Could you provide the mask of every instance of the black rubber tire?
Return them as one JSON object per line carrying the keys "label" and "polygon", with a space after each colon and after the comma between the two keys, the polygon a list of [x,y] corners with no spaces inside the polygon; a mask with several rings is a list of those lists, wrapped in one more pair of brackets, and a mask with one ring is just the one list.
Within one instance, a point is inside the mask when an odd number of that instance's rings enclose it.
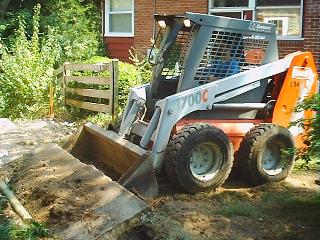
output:
{"label": "black rubber tire", "polygon": [[[223,184],[228,177],[232,167],[233,161],[233,148],[229,138],[225,135],[223,131],[208,124],[200,123],[185,126],[180,132],[173,136],[168,145],[165,160],[165,168],[171,182],[181,188],[186,192],[193,193],[215,189]],[[202,143],[213,143],[218,146],[222,156],[222,162],[216,174],[212,179],[206,180],[200,180],[193,175],[190,166],[190,159],[193,148]]]}
{"label": "black rubber tire", "polygon": [[[293,167],[294,163],[295,156],[294,149],[294,141],[291,134],[288,129],[283,127],[272,124],[262,124],[254,127],[248,132],[242,141],[238,152],[236,161],[240,161],[237,164],[240,172],[244,179],[256,185],[263,184],[269,182],[275,182],[283,180],[288,176]],[[291,149],[294,151],[289,154],[284,156],[285,160],[279,160],[282,161],[284,165],[281,169],[281,172],[274,175],[267,172],[268,170],[264,169],[263,164],[264,159],[263,154],[267,147],[267,144],[279,145],[276,147],[281,150],[287,150]]]}

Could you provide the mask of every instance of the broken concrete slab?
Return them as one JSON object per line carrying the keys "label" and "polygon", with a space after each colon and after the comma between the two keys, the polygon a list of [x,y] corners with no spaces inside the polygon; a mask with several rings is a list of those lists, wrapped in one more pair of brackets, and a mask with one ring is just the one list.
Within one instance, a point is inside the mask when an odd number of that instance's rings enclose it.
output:
{"label": "broken concrete slab", "polygon": [[47,223],[54,228],[56,233],[65,239],[114,239],[125,231],[142,223],[151,210],[147,204],[141,199],[117,183],[113,181],[93,166],[84,164],[67,152],[55,144],[48,144],[37,148],[24,157],[23,161],[12,162],[7,167],[16,173],[10,182],[16,190],[17,195],[24,200],[23,204],[34,217],[36,219]]}
{"label": "broken concrete slab", "polygon": [[66,142],[76,129],[75,127],[68,127],[63,124],[59,122],[48,120],[38,120],[17,122],[13,122],[8,119],[2,118],[0,122],[0,167],[10,162],[18,159],[24,155],[28,153],[36,146],[41,145],[45,143],[53,142],[62,144]]}

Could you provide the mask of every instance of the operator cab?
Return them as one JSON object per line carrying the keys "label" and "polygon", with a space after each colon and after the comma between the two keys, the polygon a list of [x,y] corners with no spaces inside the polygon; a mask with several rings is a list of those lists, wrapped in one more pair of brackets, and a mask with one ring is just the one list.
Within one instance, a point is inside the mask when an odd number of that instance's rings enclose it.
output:
{"label": "operator cab", "polygon": [[[147,104],[148,112],[152,112],[157,101],[165,98],[165,97],[215,81],[219,81],[229,77],[274,61],[278,60],[278,55],[276,38],[274,25],[246,20],[242,20],[225,17],[211,16],[200,14],[187,13],[182,16],[168,15],[170,16],[155,15],[155,19],[158,23],[160,27],[153,48],[156,48],[158,53],[155,59],[151,84],[147,91]],[[265,93],[266,87],[271,78],[257,79],[254,81],[259,82],[260,87],[220,103],[260,103]],[[240,115],[250,118],[255,118],[255,113],[249,115],[240,113],[233,116],[229,116],[225,113],[218,114],[215,110],[215,116],[226,116],[230,118],[239,118]]]}

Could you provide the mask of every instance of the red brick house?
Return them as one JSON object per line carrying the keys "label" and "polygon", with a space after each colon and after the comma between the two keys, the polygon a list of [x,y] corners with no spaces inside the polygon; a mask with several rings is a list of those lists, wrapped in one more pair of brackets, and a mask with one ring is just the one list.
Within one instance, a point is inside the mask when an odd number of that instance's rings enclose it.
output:
{"label": "red brick house", "polygon": [[188,11],[190,12],[203,13],[217,15],[275,23],[277,27],[278,42],[280,57],[297,50],[313,52],[319,68],[320,56],[320,0],[215,0],[103,0],[104,16],[103,30],[104,40],[107,47],[108,55],[123,60],[128,60],[129,55],[128,51],[132,45],[137,51],[145,54],[151,45],[151,40],[155,33],[156,24],[153,18],[154,13],[163,14],[180,14]]}

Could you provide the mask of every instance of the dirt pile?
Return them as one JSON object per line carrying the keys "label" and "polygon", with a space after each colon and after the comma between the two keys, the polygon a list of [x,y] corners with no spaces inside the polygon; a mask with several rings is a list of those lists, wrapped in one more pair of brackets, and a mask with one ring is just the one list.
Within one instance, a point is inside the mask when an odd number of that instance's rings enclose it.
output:
{"label": "dirt pile", "polygon": [[56,233],[65,239],[115,239],[115,237],[127,230],[141,223],[149,210],[146,203],[116,183],[92,166],[85,165],[62,149],[54,144],[49,144],[38,148],[31,153],[24,156],[23,160],[12,162],[1,169],[4,174],[10,179],[10,184],[14,188],[17,195],[36,220],[47,223]]}

